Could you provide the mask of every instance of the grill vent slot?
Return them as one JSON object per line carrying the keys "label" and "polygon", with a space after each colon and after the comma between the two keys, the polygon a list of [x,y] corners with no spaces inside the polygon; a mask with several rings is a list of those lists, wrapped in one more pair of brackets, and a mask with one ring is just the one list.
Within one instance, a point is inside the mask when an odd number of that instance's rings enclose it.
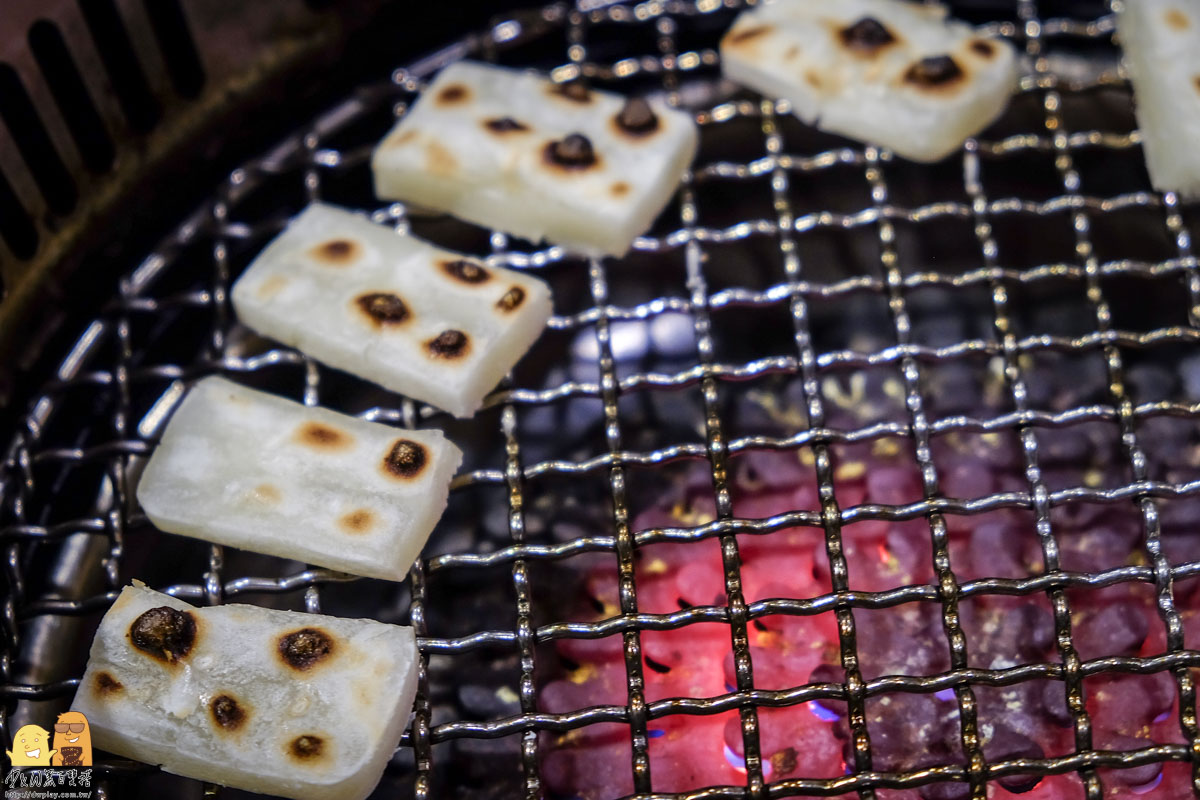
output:
{"label": "grill vent slot", "polygon": [[31,50],[52,93],[56,104],[88,169],[94,172],[105,172],[112,166],[115,156],[114,146],[58,27],[50,21],[40,20],[31,27],[28,38]]}
{"label": "grill vent slot", "polygon": [[200,58],[186,18],[178,0],[144,0],[144,8],[158,42],[173,87],[178,94],[186,98],[195,98],[203,88],[205,77]]}
{"label": "grill vent slot", "polygon": [[113,0],[79,0],[79,6],[123,112],[131,128],[143,133],[154,127],[161,117],[161,107],[153,95],[134,51],[132,43]]}
{"label": "grill vent slot", "polygon": [[17,258],[26,259],[31,258],[36,251],[38,243],[38,235],[30,217],[19,201],[11,185],[2,173],[0,173],[0,236]]}
{"label": "grill vent slot", "polygon": [[40,192],[51,210],[58,214],[66,214],[74,208],[77,198],[76,188],[35,109],[28,93],[14,68],[7,64],[0,64],[0,115],[14,140],[23,160],[27,163]]}

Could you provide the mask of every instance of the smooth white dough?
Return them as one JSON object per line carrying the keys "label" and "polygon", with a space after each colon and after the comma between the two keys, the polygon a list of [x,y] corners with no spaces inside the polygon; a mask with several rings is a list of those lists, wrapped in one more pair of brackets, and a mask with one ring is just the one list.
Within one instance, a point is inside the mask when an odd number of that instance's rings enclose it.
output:
{"label": "smooth white dough", "polygon": [[[413,629],[362,619],[346,619],[235,604],[200,608],[138,585],[126,587],[103,619],[92,645],[88,665],[71,708],[86,715],[96,748],[163,767],[165,771],[227,786],[302,800],[363,800],[374,790],[408,723],[416,690],[417,650]],[[189,651],[171,662],[151,655],[132,644],[131,627],[147,610],[168,608],[191,616],[196,628]],[[292,633],[319,630],[331,645],[328,654],[300,670],[281,657],[281,640]],[[218,716],[213,703],[233,701],[242,717]],[[295,741],[304,736],[304,757],[296,756]]]}
{"label": "smooth white dough", "polygon": [[[378,197],[406,201],[537,242],[544,239],[587,255],[623,255],[668,203],[695,153],[699,134],[692,116],[653,99],[648,102],[657,118],[657,129],[644,135],[629,135],[613,122],[628,98],[608,92],[591,90],[585,102],[566,98],[554,83],[536,74],[465,61],[446,66],[411,109],[378,145],[371,160]],[[576,132],[588,137],[594,149],[598,163],[587,169],[565,170],[549,165],[543,155],[548,143]],[[486,123],[507,118],[525,129],[493,132]]]}
{"label": "smooth white dough", "polygon": [[[371,577],[402,581],[446,508],[450,481],[461,463],[462,453],[437,430],[400,430],[246,388],[218,376],[198,381],[176,409],[141,478],[136,494],[149,519],[161,530]],[[384,464],[398,441],[414,442],[424,452],[424,466],[417,474],[402,477]]]}
{"label": "smooth white dough", "polygon": [[[731,79],[765,95],[785,99],[799,118],[820,129],[889,148],[902,157],[921,162],[935,162],[954,152],[969,137],[983,130],[1004,112],[1016,84],[1017,60],[1015,49],[1005,40],[984,37],[962,22],[947,19],[945,7],[902,0],[779,0],[762,4],[740,15],[720,45],[723,71]],[[960,73],[955,79],[929,86],[905,77],[924,58],[950,55]],[[873,19],[884,27],[893,40],[876,48],[847,46],[843,33],[865,18]]]}
{"label": "smooth white dough", "polygon": [[[340,207],[314,202],[258,256],[232,288],[232,301],[240,321],[259,333],[295,347],[322,362],[462,417],[469,417],[540,336],[552,311],[550,290],[544,282],[513,270],[482,266],[460,254],[442,250],[413,236],[404,236]],[[358,300],[366,295],[389,293],[400,299],[409,316],[399,323],[381,323],[368,316]],[[461,331],[470,342],[461,356],[452,358],[433,356],[427,344],[447,330]],[[443,265],[466,261],[488,277],[474,284],[455,279]],[[325,255],[330,242],[340,245],[335,257]],[[518,305],[502,302],[520,292]]]}
{"label": "smooth white dough", "polygon": [[1189,199],[1200,198],[1200,154],[1196,146],[1200,139],[1200,0],[1125,0],[1118,18],[1118,34],[1134,91],[1135,109],[1148,171],[1154,187],[1161,191],[1174,191]]}

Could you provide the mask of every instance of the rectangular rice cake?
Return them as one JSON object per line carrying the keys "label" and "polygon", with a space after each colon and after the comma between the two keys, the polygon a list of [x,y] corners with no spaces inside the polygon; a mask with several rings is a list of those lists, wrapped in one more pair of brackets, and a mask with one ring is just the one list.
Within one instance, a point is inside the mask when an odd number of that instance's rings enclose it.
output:
{"label": "rectangular rice cake", "polygon": [[544,282],[512,270],[493,267],[376,224],[345,209],[314,202],[256,258],[232,289],[232,301],[240,321],[260,333],[295,347],[322,362],[463,417],[472,416],[487,395],[539,337],[552,311],[550,291]]}
{"label": "rectangular rice cake", "polygon": [[450,481],[461,462],[461,452],[438,431],[401,430],[319,408],[313,408],[244,387],[218,376],[198,381],[174,413],[140,480],[136,496],[149,518],[161,530],[376,578],[402,581],[446,507]]}
{"label": "rectangular rice cake", "polygon": [[408,722],[416,690],[417,647],[412,629],[364,619],[347,619],[238,605],[198,608],[138,584],[126,587],[100,623],[72,709],[86,715],[96,748],[163,767],[165,771],[218,784],[301,800],[361,800],[373,791]]}
{"label": "rectangular rice cake", "polygon": [[1160,191],[1176,191],[1188,199],[1200,198],[1200,151],[1196,148],[1200,137],[1200,0],[1126,0],[1118,19],[1118,33],[1134,92],[1136,114],[1148,171],[1153,186]]}
{"label": "rectangular rice cake", "polygon": [[1006,41],[981,36],[965,23],[947,19],[945,7],[900,0],[778,0],[742,13],[720,44],[723,71],[729,78],[767,96],[786,99],[800,119],[823,130],[890,148],[900,156],[919,162],[936,162],[958,149],[967,138],[983,130],[1004,112],[1016,83],[1017,58],[1014,48]]}
{"label": "rectangular rice cake", "polygon": [[457,62],[443,69],[410,110],[376,148],[371,162],[378,197],[407,201],[538,242],[543,238],[584,254],[621,256],[650,226],[671,197],[695,153],[699,136],[693,118],[656,100],[634,99],[586,88],[580,83],[556,84],[538,75],[479,63]]}

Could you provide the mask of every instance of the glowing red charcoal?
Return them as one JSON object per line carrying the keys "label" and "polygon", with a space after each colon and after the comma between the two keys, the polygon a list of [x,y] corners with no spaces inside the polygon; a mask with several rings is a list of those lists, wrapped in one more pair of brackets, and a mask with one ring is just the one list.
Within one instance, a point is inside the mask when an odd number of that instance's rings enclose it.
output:
{"label": "glowing red charcoal", "polygon": [[[1073,723],[1061,680],[1039,678],[1003,686],[975,686],[976,712],[984,757],[990,761],[1062,757],[1074,751]],[[672,714],[649,720],[648,747],[654,792],[677,792],[746,782],[741,721],[735,711],[716,715]],[[964,761],[956,693],[949,688],[930,695],[890,691],[867,699],[866,720],[876,770],[908,771]],[[1051,605],[1043,593],[1019,596],[977,593],[960,600],[957,621],[965,636],[969,668],[992,670],[1060,662]],[[757,709],[764,776],[768,781],[842,776],[853,763],[844,703],[829,700]],[[857,651],[863,678],[939,675],[951,668],[943,606],[929,600],[855,608]],[[844,680],[835,615],[827,606],[820,614],[759,614],[747,626],[755,689],[771,691]],[[735,691],[737,683],[729,626],[723,621],[641,632],[645,699],[711,698]],[[1184,740],[1179,730],[1177,690],[1170,674],[1136,675],[1105,673],[1087,678],[1084,687],[1096,746],[1120,751]],[[1069,590],[1074,643],[1082,659],[1163,653],[1166,634],[1157,615],[1153,585],[1125,584]],[[744,601],[819,598],[833,591],[823,528],[796,525],[763,534],[739,534],[740,576]],[[843,527],[842,546],[851,590],[878,593],[916,584],[935,585],[929,520],[864,519]],[[959,584],[979,579],[1026,579],[1043,572],[1041,547],[1030,511],[1003,508],[976,515],[947,515],[949,554]],[[639,612],[669,614],[697,606],[726,606],[726,577],[718,540],[712,539],[641,546],[635,563]],[[544,777],[552,793],[597,800],[632,793],[628,725],[605,725],[544,738],[548,752]],[[1063,569],[1093,572],[1142,561],[1140,520],[1135,507],[1074,503],[1051,510]],[[808,451],[741,452],[733,461],[734,517],[761,521],[792,512],[818,510],[816,478]],[[923,489],[910,446],[889,441],[838,446],[834,458],[834,490],[843,512],[861,503],[900,507],[922,499]],[[942,471],[944,495],[969,499],[996,491],[1028,492],[1019,442],[1013,434],[961,434],[935,439],[933,453]],[[600,640],[559,639],[555,646],[574,668],[541,689],[543,710],[565,712],[598,705],[626,706],[628,690],[620,635]],[[684,497],[637,515],[632,529],[695,528],[714,520],[707,467],[700,466],[681,484]],[[1154,764],[1127,770],[1101,770],[1106,796],[1172,798],[1188,794],[1187,765]],[[594,621],[619,615],[615,557],[597,554],[582,582],[579,621]],[[1017,774],[990,783],[990,799],[1056,800],[1083,797],[1081,782],[1072,774],[1043,777]],[[1050,463],[1063,474],[1084,472],[1071,460],[1115,458],[1106,440],[1057,433],[1049,438]],[[967,783],[942,782],[915,789],[878,791],[887,800],[954,800],[970,796]],[[1200,613],[1193,610],[1198,592],[1185,585],[1176,595],[1190,647],[1200,642]],[[1175,527],[1170,552],[1200,553]]]}

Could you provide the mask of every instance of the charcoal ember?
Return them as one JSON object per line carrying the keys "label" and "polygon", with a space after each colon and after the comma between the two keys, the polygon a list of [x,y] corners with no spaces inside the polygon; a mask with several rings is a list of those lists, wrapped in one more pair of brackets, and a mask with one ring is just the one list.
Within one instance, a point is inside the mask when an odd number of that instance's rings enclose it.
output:
{"label": "charcoal ember", "polygon": [[[758,709],[760,751],[764,762],[764,770],[770,780],[782,780],[795,777],[818,778],[831,778],[843,775],[842,744],[834,733],[831,725],[812,713],[805,705],[777,708],[764,707]],[[735,716],[726,721],[724,729],[725,746],[739,759],[744,759],[744,742],[740,720]]]}
{"label": "charcoal ember", "polygon": [[1179,373],[1183,383],[1184,390],[1188,398],[1194,402],[1200,401],[1200,356],[1191,356],[1180,360],[1179,365]]}
{"label": "charcoal ember", "polygon": [[1165,536],[1177,535],[1181,538],[1196,538],[1200,528],[1200,497],[1188,496],[1166,501],[1159,504],[1161,530]]}
{"label": "charcoal ember", "polygon": [[[845,672],[841,666],[826,662],[818,665],[814,668],[808,680],[810,684],[844,684],[845,678]],[[845,701],[829,699],[821,699],[815,702],[819,708],[816,713],[824,712],[824,716],[839,719],[844,722],[847,715],[847,707]],[[840,738],[848,738],[848,730],[844,725],[834,724],[833,729],[835,734]]]}
{"label": "charcoal ember", "polygon": [[[866,721],[871,743],[873,768],[882,771],[897,771],[912,770],[961,761],[961,743],[957,704],[940,701],[930,695],[898,693],[868,698],[866,705]],[[844,731],[839,737],[844,740],[843,753],[848,762],[852,762],[852,749],[848,734]],[[840,720],[836,725],[845,726],[847,722]]]}
{"label": "charcoal ember", "polygon": [[[973,686],[978,708],[978,716],[983,726],[1000,725],[1017,734],[1043,744],[1053,741],[1055,734],[1048,726],[1052,722],[1042,707],[1042,698],[1047,681],[1041,680],[1030,680],[1003,687]],[[1061,695],[1062,684],[1057,682],[1057,686]]]}
{"label": "charcoal ember", "polygon": [[676,605],[682,608],[706,605],[722,605],[726,602],[724,576],[718,553],[717,557],[697,558],[679,568],[675,578],[675,586],[677,594]]}
{"label": "charcoal ember", "polygon": [[866,475],[866,497],[868,502],[883,505],[904,505],[922,500],[922,491],[920,474],[915,465],[881,465],[868,469]]}
{"label": "charcoal ember", "polygon": [[733,459],[734,491],[739,494],[763,491],[791,491],[801,484],[815,482],[815,472],[811,466],[805,466],[801,461],[802,451],[790,450],[747,450],[740,453]]}
{"label": "charcoal ember", "polygon": [[1041,428],[1036,433],[1038,444],[1039,463],[1044,466],[1075,465],[1088,462],[1092,454],[1092,439],[1081,425],[1063,428]]}
{"label": "charcoal ember", "polygon": [[1050,517],[1053,528],[1057,531],[1071,531],[1084,530],[1102,518],[1111,520],[1114,509],[1111,505],[1092,503],[1071,502],[1063,505],[1058,505],[1051,508]]}
{"label": "charcoal ember", "polygon": [[1034,567],[1040,560],[1040,546],[1035,533],[1013,519],[992,519],[981,523],[969,535],[967,550],[971,569],[976,576],[1015,579],[1029,577]]}
{"label": "charcoal ember", "polygon": [[967,783],[953,781],[938,781],[940,782],[925,785],[919,788],[918,793],[921,800],[967,800],[971,795],[970,789]]}
{"label": "charcoal ember", "polygon": [[[982,433],[966,432],[954,432],[938,439],[939,446],[948,448],[951,453],[955,453],[995,472],[1003,472],[1016,470],[1024,467],[1024,457],[1023,450],[1019,437],[1011,431]],[[938,458],[935,450],[935,463]]]}
{"label": "charcoal ember", "polygon": [[1175,467],[1196,467],[1196,426],[1193,419],[1181,419],[1165,416],[1157,416],[1142,419],[1137,424],[1136,431],[1139,444],[1146,455],[1152,472],[1158,477],[1167,469]]}
{"label": "charcoal ember", "polygon": [[1032,603],[1024,603],[1014,607],[996,606],[984,606],[977,602],[960,603],[960,617],[967,640],[970,661],[973,665],[991,669],[1003,669],[1023,663],[1039,662],[1045,659],[1054,645],[1055,633],[1052,613],[1048,608]]}
{"label": "charcoal ember", "polygon": [[[1024,759],[1041,759],[1046,755],[1043,747],[1026,734],[1020,733],[1008,725],[995,724],[983,743],[984,756],[990,762]],[[1038,775],[1016,774],[1000,778],[998,782],[1006,789],[1015,793],[1027,792],[1036,786],[1039,781]]]}
{"label": "charcoal ember", "polygon": [[807,399],[805,399],[803,381],[796,379],[785,383],[775,382],[769,388],[732,393],[732,409],[727,417],[736,422],[739,431],[750,434],[759,433],[778,436],[781,432],[793,433],[809,428]]}
{"label": "charcoal ember", "polygon": [[459,685],[457,692],[459,704],[466,713],[480,719],[496,719],[520,713],[520,697],[512,688],[506,685],[497,687],[473,683]]}
{"label": "charcoal ember", "polygon": [[944,416],[974,413],[982,403],[983,387],[978,376],[978,367],[960,362],[950,362],[938,366],[925,372],[925,383],[923,395],[932,411],[939,416]]}
{"label": "charcoal ember", "polygon": [[1160,540],[1163,551],[1170,563],[1174,565],[1181,565],[1187,563],[1200,562],[1200,536],[1195,533],[1184,533],[1176,531],[1169,533],[1163,531]]}
{"label": "charcoal ember", "polygon": [[1128,735],[1134,735],[1172,710],[1176,697],[1176,688],[1172,675],[1166,671],[1145,675],[1134,674],[1105,676],[1087,680],[1088,708],[1096,728]]}
{"label": "charcoal ember", "polygon": [[991,471],[981,468],[978,462],[961,455],[956,454],[947,459],[945,463],[938,464],[939,470],[939,483],[942,493],[949,497],[968,499],[984,497],[993,493],[996,487],[996,479]]}
{"label": "charcoal ember", "polygon": [[1073,627],[1073,640],[1081,658],[1088,660],[1109,656],[1131,655],[1137,652],[1149,633],[1149,622],[1141,604],[1133,601],[1116,601],[1097,609],[1080,611]]}
{"label": "charcoal ember", "polygon": [[1031,406],[1054,411],[1062,411],[1095,402],[1101,402],[1108,399],[1108,377],[1106,364],[1099,355],[1071,356],[1061,353],[1048,353],[1039,358],[1040,363],[1025,377]]}
{"label": "charcoal ember", "polygon": [[1066,727],[1073,725],[1073,718],[1066,697],[1066,690],[1063,683],[1056,681],[1046,681],[1040,693],[1041,709],[1048,719],[1058,726]]}
{"label": "charcoal ember", "polygon": [[551,792],[556,792],[569,797],[596,796],[599,791],[610,793],[599,796],[621,796],[633,793],[632,773],[629,766],[632,752],[629,726],[617,723],[604,723],[593,725],[558,736],[544,735],[541,774]]}
{"label": "charcoal ember", "polygon": [[610,661],[584,664],[568,672],[566,677],[551,681],[543,686],[538,697],[538,705],[540,709],[549,713],[566,713],[595,706],[610,705],[625,705],[628,701],[628,678],[623,661]]}
{"label": "charcoal ember", "polygon": [[1064,532],[1058,535],[1060,567],[1066,571],[1097,572],[1128,565],[1140,550],[1141,531],[1135,526],[1120,524],[1120,520],[1114,520],[1113,524],[1097,524],[1085,530]]}
{"label": "charcoal ember", "polygon": [[[1163,769],[1163,762],[1152,762],[1150,763],[1124,769],[1109,769],[1101,771],[1104,778],[1116,784],[1132,788],[1148,786],[1158,779]],[[1118,751],[1131,751],[1155,746],[1155,742],[1147,738],[1113,733],[1096,737],[1095,746],[1099,749]]]}
{"label": "charcoal ember", "polygon": [[855,609],[854,614],[858,635],[858,648],[864,678],[869,680],[887,674],[912,675],[931,675],[949,670],[949,648],[941,627],[940,606],[932,603],[909,603],[893,608],[870,611]]}
{"label": "charcoal ember", "polygon": [[[843,537],[843,551],[848,567],[848,585],[851,590],[873,592],[884,591],[907,585],[925,583],[932,579],[932,542],[927,521],[923,517],[899,523],[881,522],[882,535],[873,536],[861,531],[849,530],[865,523],[857,523],[845,531]],[[823,586],[829,586],[830,574],[826,552],[817,550],[814,564],[816,573]]]}
{"label": "charcoal ember", "polygon": [[[821,664],[824,646],[822,641],[818,639],[806,645],[802,638],[786,642],[773,640],[765,646],[750,646],[751,661],[753,665],[756,688],[767,690],[782,690],[805,685],[816,667]],[[724,676],[727,686],[737,686],[733,651],[726,655],[724,666]],[[760,642],[767,637],[759,637]]]}
{"label": "charcoal ember", "polygon": [[1172,396],[1178,383],[1176,377],[1171,371],[1160,365],[1151,363],[1129,365],[1125,370],[1125,381],[1130,390],[1132,400],[1137,404],[1167,400]]}

